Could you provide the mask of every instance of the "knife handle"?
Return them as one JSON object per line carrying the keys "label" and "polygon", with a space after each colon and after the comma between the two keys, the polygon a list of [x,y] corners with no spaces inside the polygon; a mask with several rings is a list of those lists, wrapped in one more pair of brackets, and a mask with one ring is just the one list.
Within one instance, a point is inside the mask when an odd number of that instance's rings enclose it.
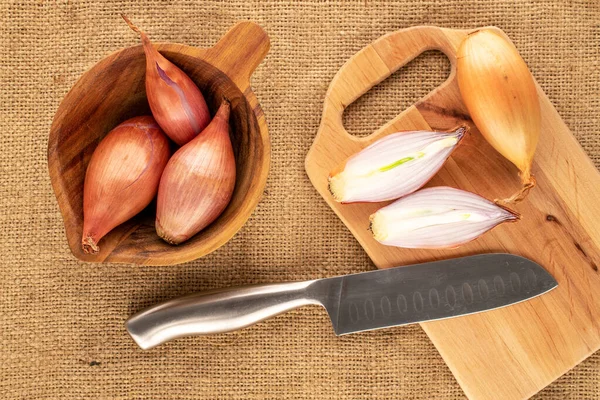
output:
{"label": "knife handle", "polygon": [[305,305],[322,303],[308,289],[315,281],[257,285],[198,293],[157,304],[134,315],[127,320],[125,325],[128,332],[137,344],[145,350],[179,337],[201,335],[208,335],[239,330],[274,316]]}

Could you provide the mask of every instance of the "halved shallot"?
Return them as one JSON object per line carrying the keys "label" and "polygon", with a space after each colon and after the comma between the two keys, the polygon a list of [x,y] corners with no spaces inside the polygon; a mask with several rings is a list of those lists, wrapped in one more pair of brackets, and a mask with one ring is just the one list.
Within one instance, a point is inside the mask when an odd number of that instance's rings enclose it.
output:
{"label": "halved shallot", "polygon": [[378,202],[396,199],[415,191],[424,185],[435,175],[464,136],[467,131],[467,127],[461,127],[452,132],[415,131],[393,133],[377,141],[349,158],[329,175],[329,188],[335,200],[342,203],[361,202]]}
{"label": "halved shallot", "polygon": [[520,220],[520,215],[473,193],[449,187],[434,187],[424,189],[402,198],[391,204],[382,208],[370,216],[371,228],[374,238],[382,244],[399,247],[410,248],[451,248],[456,247],[475,239],[487,231],[504,222],[510,222]]}

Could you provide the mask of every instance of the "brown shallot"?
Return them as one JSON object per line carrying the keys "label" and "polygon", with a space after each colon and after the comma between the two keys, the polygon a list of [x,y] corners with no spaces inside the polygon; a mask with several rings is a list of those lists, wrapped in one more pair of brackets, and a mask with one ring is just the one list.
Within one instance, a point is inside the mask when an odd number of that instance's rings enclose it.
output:
{"label": "brown shallot", "polygon": [[153,115],[161,127],[172,140],[179,145],[184,145],[198,135],[210,122],[210,114],[205,100],[200,90],[188,75],[158,52],[144,32],[131,23],[126,15],[121,15],[130,28],[140,35],[146,58],[146,76],[145,81],[147,98]]}
{"label": "brown shallot", "polygon": [[171,244],[178,244],[186,240],[210,224],[223,212],[230,200],[235,186],[236,170],[234,154],[229,135],[230,102],[225,99],[210,124],[202,133],[178,150],[170,159],[165,169],[159,185],[156,220],[156,230],[159,236]]}
{"label": "brown shallot", "polygon": [[99,249],[98,243],[109,231],[131,218],[147,207],[156,194],[160,178],[169,158],[170,153],[168,140],[152,116],[142,116],[127,120],[110,131],[96,148],[89,162],[84,183],[82,248],[87,253],[97,253]]}

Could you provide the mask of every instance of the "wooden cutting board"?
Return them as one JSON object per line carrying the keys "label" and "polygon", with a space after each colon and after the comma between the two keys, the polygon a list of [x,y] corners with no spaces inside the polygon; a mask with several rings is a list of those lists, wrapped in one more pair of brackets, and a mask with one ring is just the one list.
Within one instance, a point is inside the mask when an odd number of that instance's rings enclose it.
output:
{"label": "wooden cutting board", "polygon": [[[482,237],[458,249],[444,250],[417,250],[386,247],[376,242],[367,230],[369,214],[387,203],[342,205],[334,202],[327,188],[328,172],[349,156],[385,135],[404,130],[447,130],[465,122],[471,126],[471,133],[428,186],[446,185],[474,192],[490,199],[506,197],[520,187],[516,168],[491,148],[475,128],[461,100],[455,73],[457,47],[469,31],[422,26],[410,28],[386,35],[354,55],[335,76],[326,95],[320,128],[306,159],[306,170],[314,186],[357,239],[378,268],[409,264],[489,252],[507,252],[527,257],[544,266],[559,282],[558,288],[540,297],[509,307],[480,314],[421,324],[439,351],[468,397],[472,399],[523,399],[531,396],[600,348],[600,175],[538,85],[538,92],[542,113],[542,132],[533,167],[538,184],[525,201],[515,208],[524,216],[521,222],[501,225]],[[451,74],[445,83],[368,137],[360,138],[349,135],[342,125],[343,110],[364,93],[424,51],[438,48],[447,55],[452,65]]]}

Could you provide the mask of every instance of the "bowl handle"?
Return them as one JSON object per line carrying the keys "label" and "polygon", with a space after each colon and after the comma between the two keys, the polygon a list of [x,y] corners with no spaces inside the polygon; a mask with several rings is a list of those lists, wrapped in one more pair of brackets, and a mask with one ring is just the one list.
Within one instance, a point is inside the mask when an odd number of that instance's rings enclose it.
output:
{"label": "bowl handle", "polygon": [[258,25],[252,22],[239,22],[234,26],[219,40],[215,46],[207,50],[206,56],[207,60],[224,72],[243,92],[249,87],[249,80],[251,75],[258,65],[263,59],[267,53],[270,47],[270,41],[265,31]]}

